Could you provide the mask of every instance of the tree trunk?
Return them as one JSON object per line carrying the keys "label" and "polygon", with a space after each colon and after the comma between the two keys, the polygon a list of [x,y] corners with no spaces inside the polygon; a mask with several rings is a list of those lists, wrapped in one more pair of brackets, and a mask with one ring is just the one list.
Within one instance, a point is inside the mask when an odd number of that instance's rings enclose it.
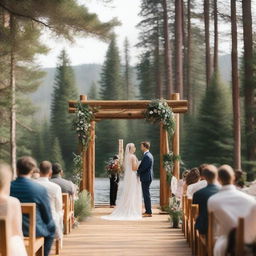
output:
{"label": "tree trunk", "polygon": [[232,90],[233,108],[233,112],[234,146],[234,168],[237,169],[241,169],[241,134],[240,111],[240,99],[239,78],[238,63],[237,40],[237,28],[236,5],[236,0],[230,0],[231,8],[231,22],[232,44],[232,51],[231,55],[232,61]]}
{"label": "tree trunk", "polygon": [[156,39],[155,37],[156,43],[155,42],[154,63],[155,69],[156,87],[156,97],[160,99],[161,98],[163,98],[162,78],[161,70],[160,53],[159,35],[159,20],[156,21],[158,22],[157,26]]}
{"label": "tree trunk", "polygon": [[187,88],[187,96],[189,107],[189,113],[192,113],[193,105],[192,91],[191,84],[191,0],[188,0],[187,3],[187,54],[186,58],[187,72],[186,86]]}
{"label": "tree trunk", "polygon": [[204,17],[205,35],[205,53],[206,71],[206,84],[207,88],[208,88],[210,84],[211,74],[211,62],[210,45],[210,40],[209,23],[210,22],[209,15],[209,0],[204,0]]}
{"label": "tree trunk", "polygon": [[248,179],[252,180],[254,175],[252,171],[253,167],[253,163],[255,163],[256,159],[256,145],[255,141],[253,137],[255,133],[255,129],[254,104],[254,96],[253,71],[253,44],[252,23],[251,0],[242,1],[243,23],[243,29],[244,51],[244,89],[245,111],[245,125],[247,153],[247,161],[251,162],[248,168]]}
{"label": "tree trunk", "polygon": [[129,61],[130,63],[129,58],[129,43],[127,38],[126,37],[124,45],[125,51],[125,81],[126,93],[125,97],[127,100],[130,99],[130,68]]}
{"label": "tree trunk", "polygon": [[217,72],[218,70],[218,1],[216,0],[214,0],[214,65],[213,63],[214,67],[212,68],[214,68],[214,72]]}
{"label": "tree trunk", "polygon": [[168,15],[167,4],[167,0],[163,0],[162,2],[163,8],[163,13],[164,23],[163,21],[164,29],[164,49],[165,69],[165,78],[167,98],[168,99],[170,98],[171,94],[173,91],[172,72],[172,57],[170,43],[169,32]]}
{"label": "tree trunk", "polygon": [[180,0],[175,0],[175,48],[175,62],[176,68],[175,73],[176,93],[180,93],[180,97],[183,98],[183,41],[182,22],[182,1]]}
{"label": "tree trunk", "polygon": [[11,153],[10,151],[11,157],[11,164],[13,172],[13,176],[16,177],[16,93],[15,72],[15,34],[16,32],[15,19],[11,14],[10,19],[10,30],[12,39],[11,43],[10,60],[10,81],[11,95],[10,124],[10,140],[11,144],[10,146]]}

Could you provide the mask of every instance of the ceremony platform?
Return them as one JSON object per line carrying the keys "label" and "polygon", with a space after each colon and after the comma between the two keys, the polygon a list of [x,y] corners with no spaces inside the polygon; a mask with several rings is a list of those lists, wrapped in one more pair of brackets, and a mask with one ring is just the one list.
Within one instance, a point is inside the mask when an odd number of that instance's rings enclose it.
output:
{"label": "ceremony platform", "polygon": [[60,255],[67,256],[85,256],[83,255],[98,256],[102,255],[105,256],[156,256],[160,255],[177,256],[187,256],[191,255],[191,250],[188,245],[181,230],[170,228],[170,223],[168,220],[168,215],[159,214],[159,210],[155,208],[153,218],[144,218],[140,221],[110,221],[101,219],[100,216],[106,215],[112,212],[113,209],[101,207],[93,209],[93,215],[85,222],[80,223],[79,227],[73,230],[72,233],[64,237],[63,248]]}

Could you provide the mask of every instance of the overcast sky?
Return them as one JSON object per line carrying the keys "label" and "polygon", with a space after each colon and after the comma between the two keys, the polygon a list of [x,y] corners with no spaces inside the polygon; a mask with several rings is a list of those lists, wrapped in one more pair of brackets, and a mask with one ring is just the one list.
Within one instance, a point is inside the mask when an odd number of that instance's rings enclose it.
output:
{"label": "overcast sky", "polygon": [[[77,38],[75,44],[71,44],[65,40],[61,39],[53,39],[51,35],[45,31],[43,38],[44,42],[52,49],[47,55],[42,55],[38,57],[39,64],[43,67],[52,67],[56,66],[57,56],[64,47],[67,51],[71,60],[72,65],[77,65],[87,63],[103,63],[108,45],[106,43],[94,38]],[[102,4],[102,1],[92,0],[80,0],[80,3],[85,3],[91,12],[96,12],[101,21],[107,21],[115,17],[116,17],[122,22],[121,26],[114,28],[118,36],[118,45],[121,52],[123,49],[123,43],[126,36],[129,40],[132,47],[137,43],[138,30],[135,27],[140,20],[138,16],[140,3],[140,0],[115,0],[110,4]],[[136,49],[134,46],[131,50],[131,63],[136,64]]]}

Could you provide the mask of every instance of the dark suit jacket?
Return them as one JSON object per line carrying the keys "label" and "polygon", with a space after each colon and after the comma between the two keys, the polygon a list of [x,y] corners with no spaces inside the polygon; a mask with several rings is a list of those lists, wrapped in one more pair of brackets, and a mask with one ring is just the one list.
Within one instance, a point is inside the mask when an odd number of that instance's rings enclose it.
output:
{"label": "dark suit jacket", "polygon": [[[52,216],[51,212],[50,203],[47,191],[44,187],[30,179],[23,177],[19,177],[11,183],[11,191],[10,195],[14,197],[18,198],[21,203],[36,203],[36,235],[37,237],[41,236],[46,237],[50,235],[54,235],[55,231],[55,225]],[[23,215],[22,227],[24,236],[28,236],[28,219],[27,215]]]}
{"label": "dark suit jacket", "polygon": [[151,182],[153,179],[153,168],[154,160],[153,156],[150,152],[146,152],[148,153],[145,153],[137,171],[137,172],[140,177],[141,182]]}
{"label": "dark suit jacket", "polygon": [[199,206],[199,215],[196,221],[195,227],[199,232],[201,234],[207,234],[208,226],[208,216],[207,203],[209,198],[213,195],[219,191],[219,187],[216,185],[212,184],[208,184],[206,187],[194,193],[193,198],[193,204],[198,204]]}

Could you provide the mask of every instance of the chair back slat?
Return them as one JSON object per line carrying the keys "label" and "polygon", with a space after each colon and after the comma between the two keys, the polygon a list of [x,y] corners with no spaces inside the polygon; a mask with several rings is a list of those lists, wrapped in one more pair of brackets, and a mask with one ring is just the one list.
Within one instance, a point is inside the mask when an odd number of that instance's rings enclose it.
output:
{"label": "chair back slat", "polygon": [[28,215],[29,225],[28,247],[29,255],[33,255],[34,251],[34,247],[36,239],[36,204],[34,203],[21,203],[22,214],[26,214]]}
{"label": "chair back slat", "polygon": [[243,256],[244,254],[244,218],[239,218],[238,220],[238,224],[236,232],[236,242],[235,255],[238,256]]}
{"label": "chair back slat", "polygon": [[208,256],[213,256],[214,239],[214,214],[213,212],[209,212],[208,215],[208,231],[207,242],[207,246]]}
{"label": "chair back slat", "polygon": [[0,219],[0,256],[9,256],[8,249],[8,236],[7,221],[7,217],[5,217],[1,216]]}

